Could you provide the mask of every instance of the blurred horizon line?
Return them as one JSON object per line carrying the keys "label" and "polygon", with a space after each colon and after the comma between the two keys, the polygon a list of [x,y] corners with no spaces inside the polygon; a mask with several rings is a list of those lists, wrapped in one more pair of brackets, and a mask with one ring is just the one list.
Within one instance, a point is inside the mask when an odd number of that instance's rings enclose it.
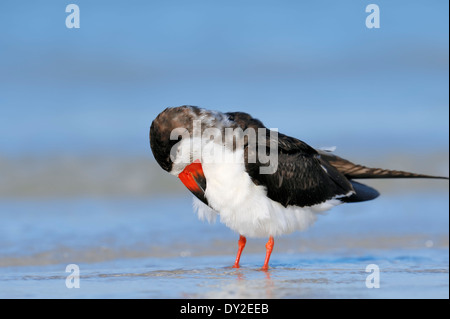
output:
{"label": "blurred horizon line", "polygon": [[[0,155],[0,170],[2,178],[0,180],[0,199],[44,199],[86,197],[147,197],[176,194],[190,194],[177,179],[160,168],[150,153],[146,156],[109,156],[103,153],[94,155],[65,155],[51,156],[47,154],[41,157],[27,156],[12,158],[5,157]],[[369,166],[410,171],[418,173],[443,176],[449,176],[449,155],[448,151],[412,156],[408,154],[383,154],[377,157],[366,156],[348,159],[354,162]],[[444,190],[448,192],[448,183],[444,184],[435,180],[420,179],[413,182],[406,180],[394,180],[388,181],[372,180],[364,182],[382,191],[394,192],[431,190],[435,191]]]}

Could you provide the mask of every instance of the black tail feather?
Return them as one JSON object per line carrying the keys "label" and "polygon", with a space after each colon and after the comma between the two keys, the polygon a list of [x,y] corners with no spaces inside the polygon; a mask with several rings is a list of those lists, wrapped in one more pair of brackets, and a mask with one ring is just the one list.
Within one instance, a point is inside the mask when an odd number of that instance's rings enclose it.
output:
{"label": "black tail feather", "polygon": [[321,157],[324,158],[342,174],[344,175],[349,179],[371,179],[394,178],[423,178],[440,179],[444,179],[448,180],[448,177],[436,176],[423,174],[419,174],[410,172],[377,168],[372,168],[357,164],[351,162],[335,155],[329,153],[321,152],[320,150]]}

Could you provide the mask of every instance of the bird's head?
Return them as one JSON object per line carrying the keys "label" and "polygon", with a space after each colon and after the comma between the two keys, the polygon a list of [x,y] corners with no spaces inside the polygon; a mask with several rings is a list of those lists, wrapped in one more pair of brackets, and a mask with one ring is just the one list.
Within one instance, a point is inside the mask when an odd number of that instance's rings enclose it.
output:
{"label": "bird's head", "polygon": [[[215,162],[226,159],[221,157],[225,149],[234,150],[246,144],[251,151],[256,152],[257,135],[260,129],[265,129],[264,125],[258,120],[253,118],[248,113],[238,112],[224,113],[204,109],[194,106],[185,105],[183,106],[167,108],[159,114],[151,124],[149,136],[151,149],[158,164],[166,171],[176,176],[189,165],[195,162]],[[252,137],[253,144],[248,141]],[[231,128],[231,133],[226,131]]]}
{"label": "bird's head", "polygon": [[195,152],[196,144],[202,143],[202,139],[196,138],[196,131],[200,134],[202,130],[208,127],[212,127],[217,124],[217,119],[222,117],[221,113],[212,112],[193,106],[181,106],[166,109],[158,115],[151,125],[149,135],[151,149],[158,164],[166,171],[173,175],[178,176],[185,186],[198,198],[206,204],[208,203],[204,195],[206,187],[206,180],[203,172],[201,160],[201,152]]}
{"label": "bird's head", "polygon": [[[186,166],[199,159],[200,154],[195,155],[196,143],[203,144],[202,134],[205,130],[213,128],[220,131],[229,123],[228,117],[223,113],[207,110],[194,106],[185,106],[173,107],[167,108],[157,116],[151,125],[149,135],[151,149],[156,160],[161,167],[168,172],[177,175]],[[180,145],[183,149],[182,153]]]}
{"label": "bird's head", "polygon": [[151,149],[158,164],[166,171],[170,173],[173,167],[173,157],[171,157],[171,151],[176,144],[181,141],[182,137],[180,134],[177,139],[171,139],[171,135],[173,135],[174,130],[178,128],[184,128],[189,131],[192,127],[192,122],[194,115],[194,111],[198,108],[189,106],[181,106],[177,107],[167,108],[157,116],[151,125],[149,135]]}

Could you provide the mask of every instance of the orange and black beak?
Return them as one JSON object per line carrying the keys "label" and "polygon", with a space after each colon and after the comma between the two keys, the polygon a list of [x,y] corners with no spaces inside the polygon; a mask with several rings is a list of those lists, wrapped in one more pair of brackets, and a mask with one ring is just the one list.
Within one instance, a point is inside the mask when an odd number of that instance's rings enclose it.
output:
{"label": "orange and black beak", "polygon": [[191,164],[185,167],[185,168],[178,176],[182,182],[195,196],[207,205],[209,205],[205,196],[206,184],[206,179],[204,175],[201,163],[198,159]]}

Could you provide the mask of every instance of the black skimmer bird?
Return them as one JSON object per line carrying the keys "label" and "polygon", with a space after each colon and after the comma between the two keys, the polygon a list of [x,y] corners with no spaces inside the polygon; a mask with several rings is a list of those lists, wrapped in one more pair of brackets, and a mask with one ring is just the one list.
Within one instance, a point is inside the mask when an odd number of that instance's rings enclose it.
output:
{"label": "black skimmer bird", "polygon": [[246,243],[246,237],[264,237],[269,239],[266,245],[266,256],[262,269],[267,271],[274,243],[274,237],[300,230],[304,230],[314,223],[318,214],[342,203],[360,202],[374,199],[380,195],[375,189],[355,181],[355,179],[390,178],[433,178],[448,179],[448,177],[432,176],[401,171],[375,168],[371,168],[353,163],[324,150],[316,149],[297,139],[266,128],[262,122],[243,112],[222,113],[193,106],[181,106],[166,109],[158,115],[152,123],[149,136],[151,149],[158,164],[166,171],[178,177],[194,195],[194,207],[200,219],[214,220],[218,216],[220,221],[240,235],[236,259],[233,267],[239,268],[240,257]]}

